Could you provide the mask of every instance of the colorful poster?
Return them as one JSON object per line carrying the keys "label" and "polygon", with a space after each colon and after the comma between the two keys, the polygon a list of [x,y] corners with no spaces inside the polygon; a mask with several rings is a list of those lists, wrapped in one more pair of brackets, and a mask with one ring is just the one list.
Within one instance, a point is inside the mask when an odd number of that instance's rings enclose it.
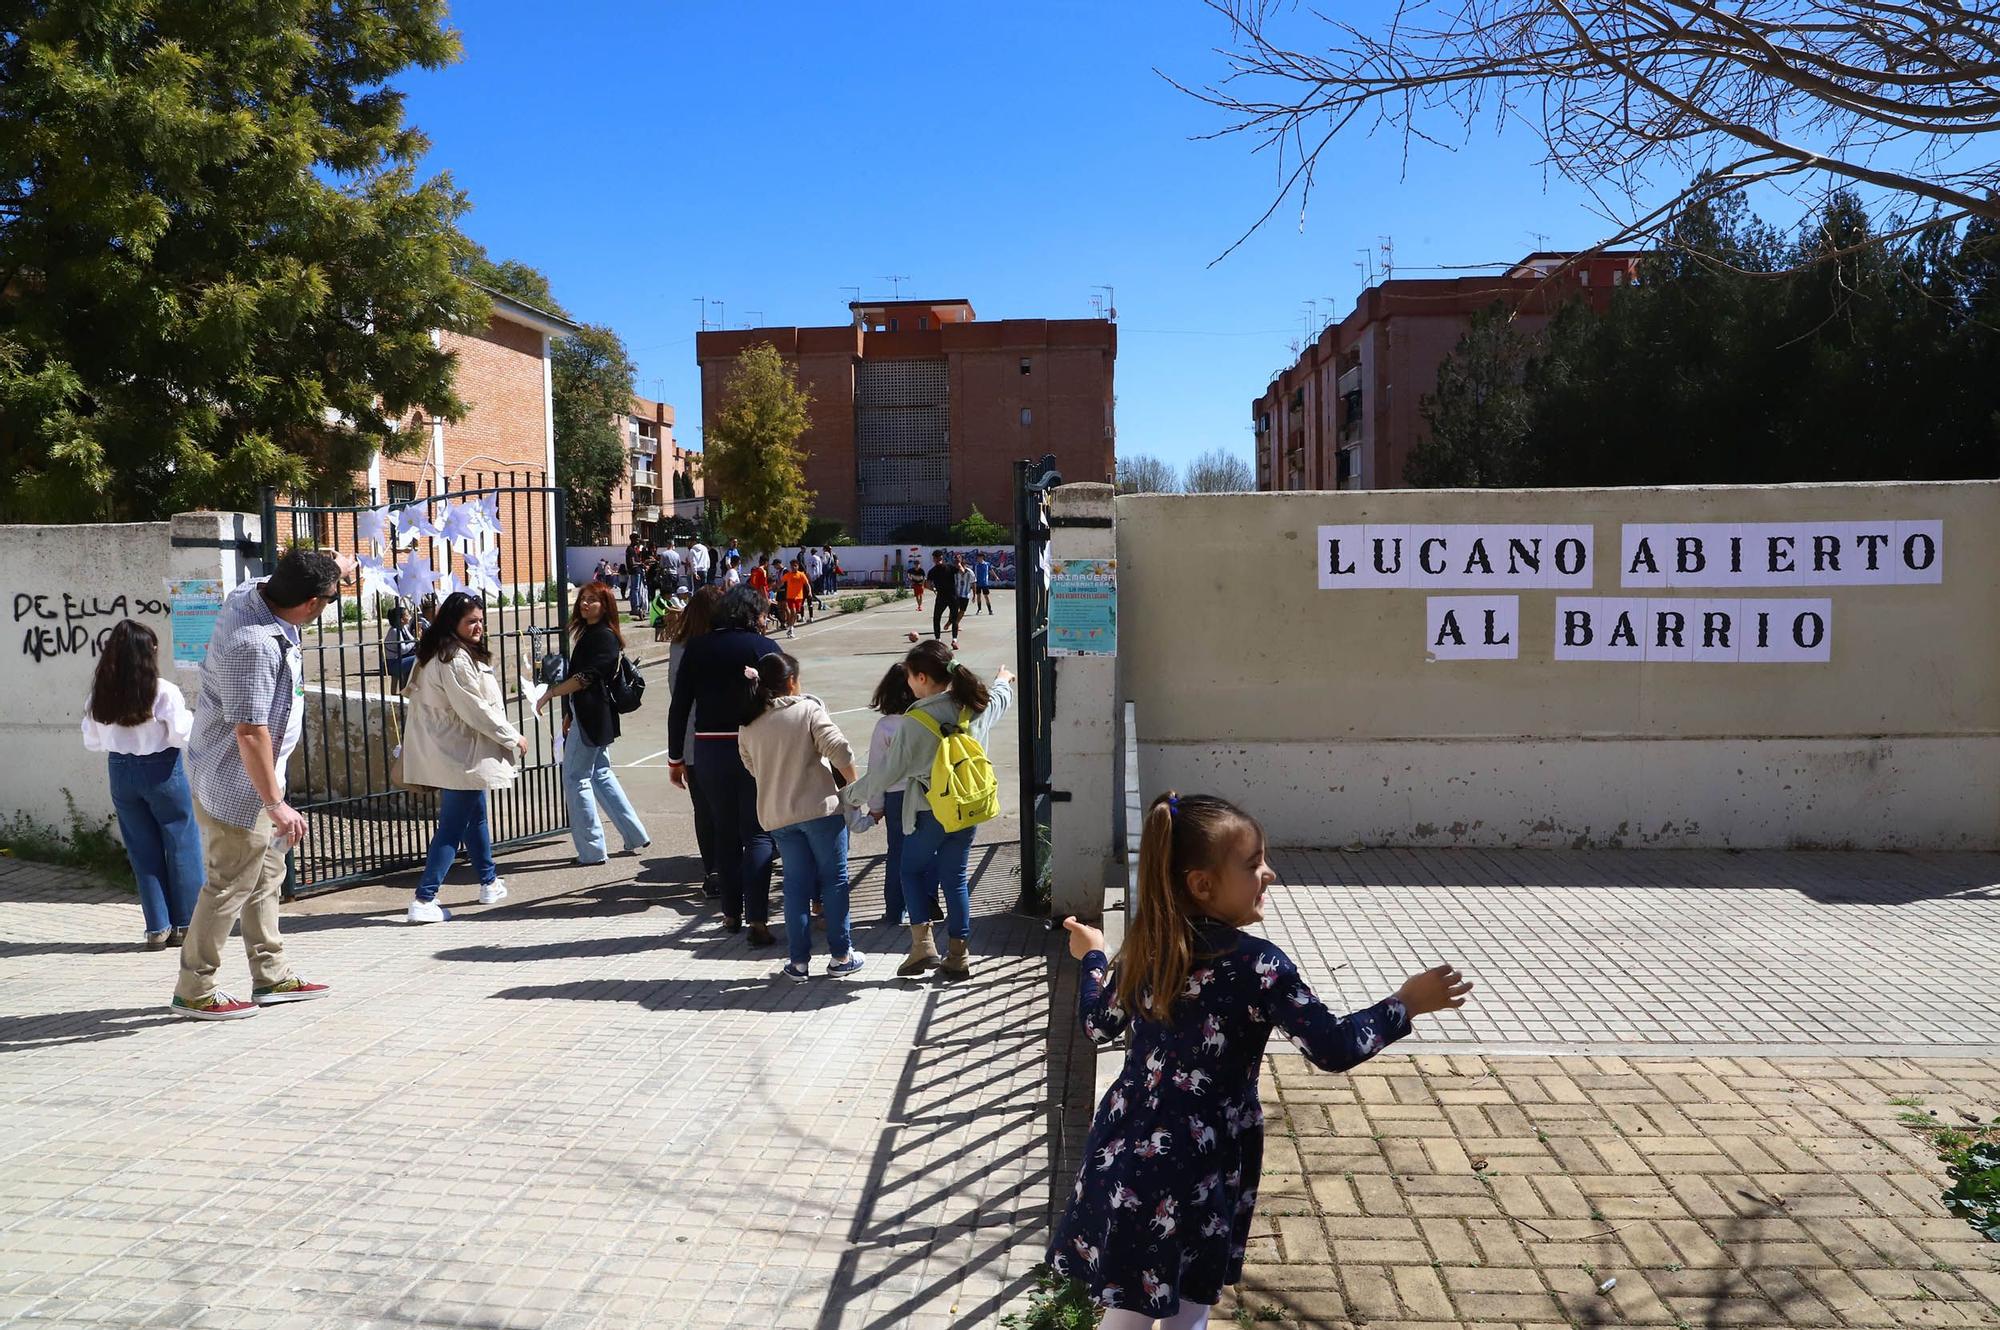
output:
{"label": "colorful poster", "polygon": [[1048,651],[1050,656],[1117,655],[1116,559],[1056,559],[1051,562]]}
{"label": "colorful poster", "polygon": [[168,582],[172,636],[172,658],[176,668],[191,670],[198,669],[205,657],[225,591],[221,579],[186,579]]}

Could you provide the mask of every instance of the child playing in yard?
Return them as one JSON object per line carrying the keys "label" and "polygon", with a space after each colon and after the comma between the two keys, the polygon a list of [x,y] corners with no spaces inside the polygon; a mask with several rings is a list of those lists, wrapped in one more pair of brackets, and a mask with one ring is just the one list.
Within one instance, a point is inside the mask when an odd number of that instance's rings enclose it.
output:
{"label": "child playing in yard", "polygon": [[1124,1069],[1099,1106],[1069,1209],[1056,1229],[1047,1260],[1057,1272],[1082,1283],[1105,1311],[1103,1330],[1202,1330],[1224,1287],[1239,1281],[1260,1178],[1263,1137],[1257,1074],[1273,1025],[1293,1040],[1312,1064],[1334,1072],[1354,1067],[1408,1032],[1414,1016],[1463,1005],[1472,985],[1446,964],[1407,979],[1396,995],[1344,1018],[1323,1007],[1283,950],[1241,929],[1262,920],[1265,889],[1276,878],[1266,863],[1263,830],[1253,818],[1219,797],[1168,794],[1152,802],[1144,822],[1139,865],[1139,906],[1109,988],[1103,934],[1069,917],[1071,954],[1081,962],[1080,1018],[1085,1032],[1098,1044],[1132,1030]]}

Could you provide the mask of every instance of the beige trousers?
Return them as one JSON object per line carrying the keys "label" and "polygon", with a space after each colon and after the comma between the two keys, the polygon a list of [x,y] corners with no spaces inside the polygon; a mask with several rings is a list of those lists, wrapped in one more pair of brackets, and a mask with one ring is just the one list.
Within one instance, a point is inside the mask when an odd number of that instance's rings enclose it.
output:
{"label": "beige trousers", "polygon": [[204,843],[206,876],[181,951],[176,996],[189,1003],[204,1003],[214,995],[222,950],[239,916],[254,987],[271,987],[291,977],[279,930],[279,901],[285,874],[285,847],[275,839],[268,814],[260,814],[254,826],[246,829],[211,818],[197,797],[194,810]]}

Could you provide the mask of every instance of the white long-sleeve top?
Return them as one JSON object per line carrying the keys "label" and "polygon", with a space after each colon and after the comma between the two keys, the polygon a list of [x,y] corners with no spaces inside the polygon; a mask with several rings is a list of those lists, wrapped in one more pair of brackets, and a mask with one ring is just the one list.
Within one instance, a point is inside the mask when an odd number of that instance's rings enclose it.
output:
{"label": "white long-sleeve top", "polygon": [[[870,739],[868,754],[868,766],[872,769],[886,761],[896,731],[906,722],[903,714],[883,715],[876,723]],[[882,795],[870,801],[870,810],[879,815],[885,811],[886,793],[893,792],[900,793],[904,791],[907,780],[894,782]]]}
{"label": "white long-sleeve top", "polygon": [[81,730],[87,751],[143,756],[158,753],[171,748],[185,748],[192,730],[193,717],[179,686],[162,678],[158,683],[150,719],[138,725],[106,725],[95,720],[86,711],[82,719]]}

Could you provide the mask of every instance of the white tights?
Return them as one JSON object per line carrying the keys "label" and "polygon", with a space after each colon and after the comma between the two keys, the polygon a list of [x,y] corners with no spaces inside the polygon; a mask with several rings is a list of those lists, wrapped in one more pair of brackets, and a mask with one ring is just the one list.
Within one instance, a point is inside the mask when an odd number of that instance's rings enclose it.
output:
{"label": "white tights", "polygon": [[1100,1330],[1152,1330],[1156,1323],[1160,1330],[1206,1330],[1212,1307],[1182,1299],[1177,1312],[1171,1317],[1153,1318],[1143,1312],[1119,1308],[1106,1310],[1100,1325]]}

